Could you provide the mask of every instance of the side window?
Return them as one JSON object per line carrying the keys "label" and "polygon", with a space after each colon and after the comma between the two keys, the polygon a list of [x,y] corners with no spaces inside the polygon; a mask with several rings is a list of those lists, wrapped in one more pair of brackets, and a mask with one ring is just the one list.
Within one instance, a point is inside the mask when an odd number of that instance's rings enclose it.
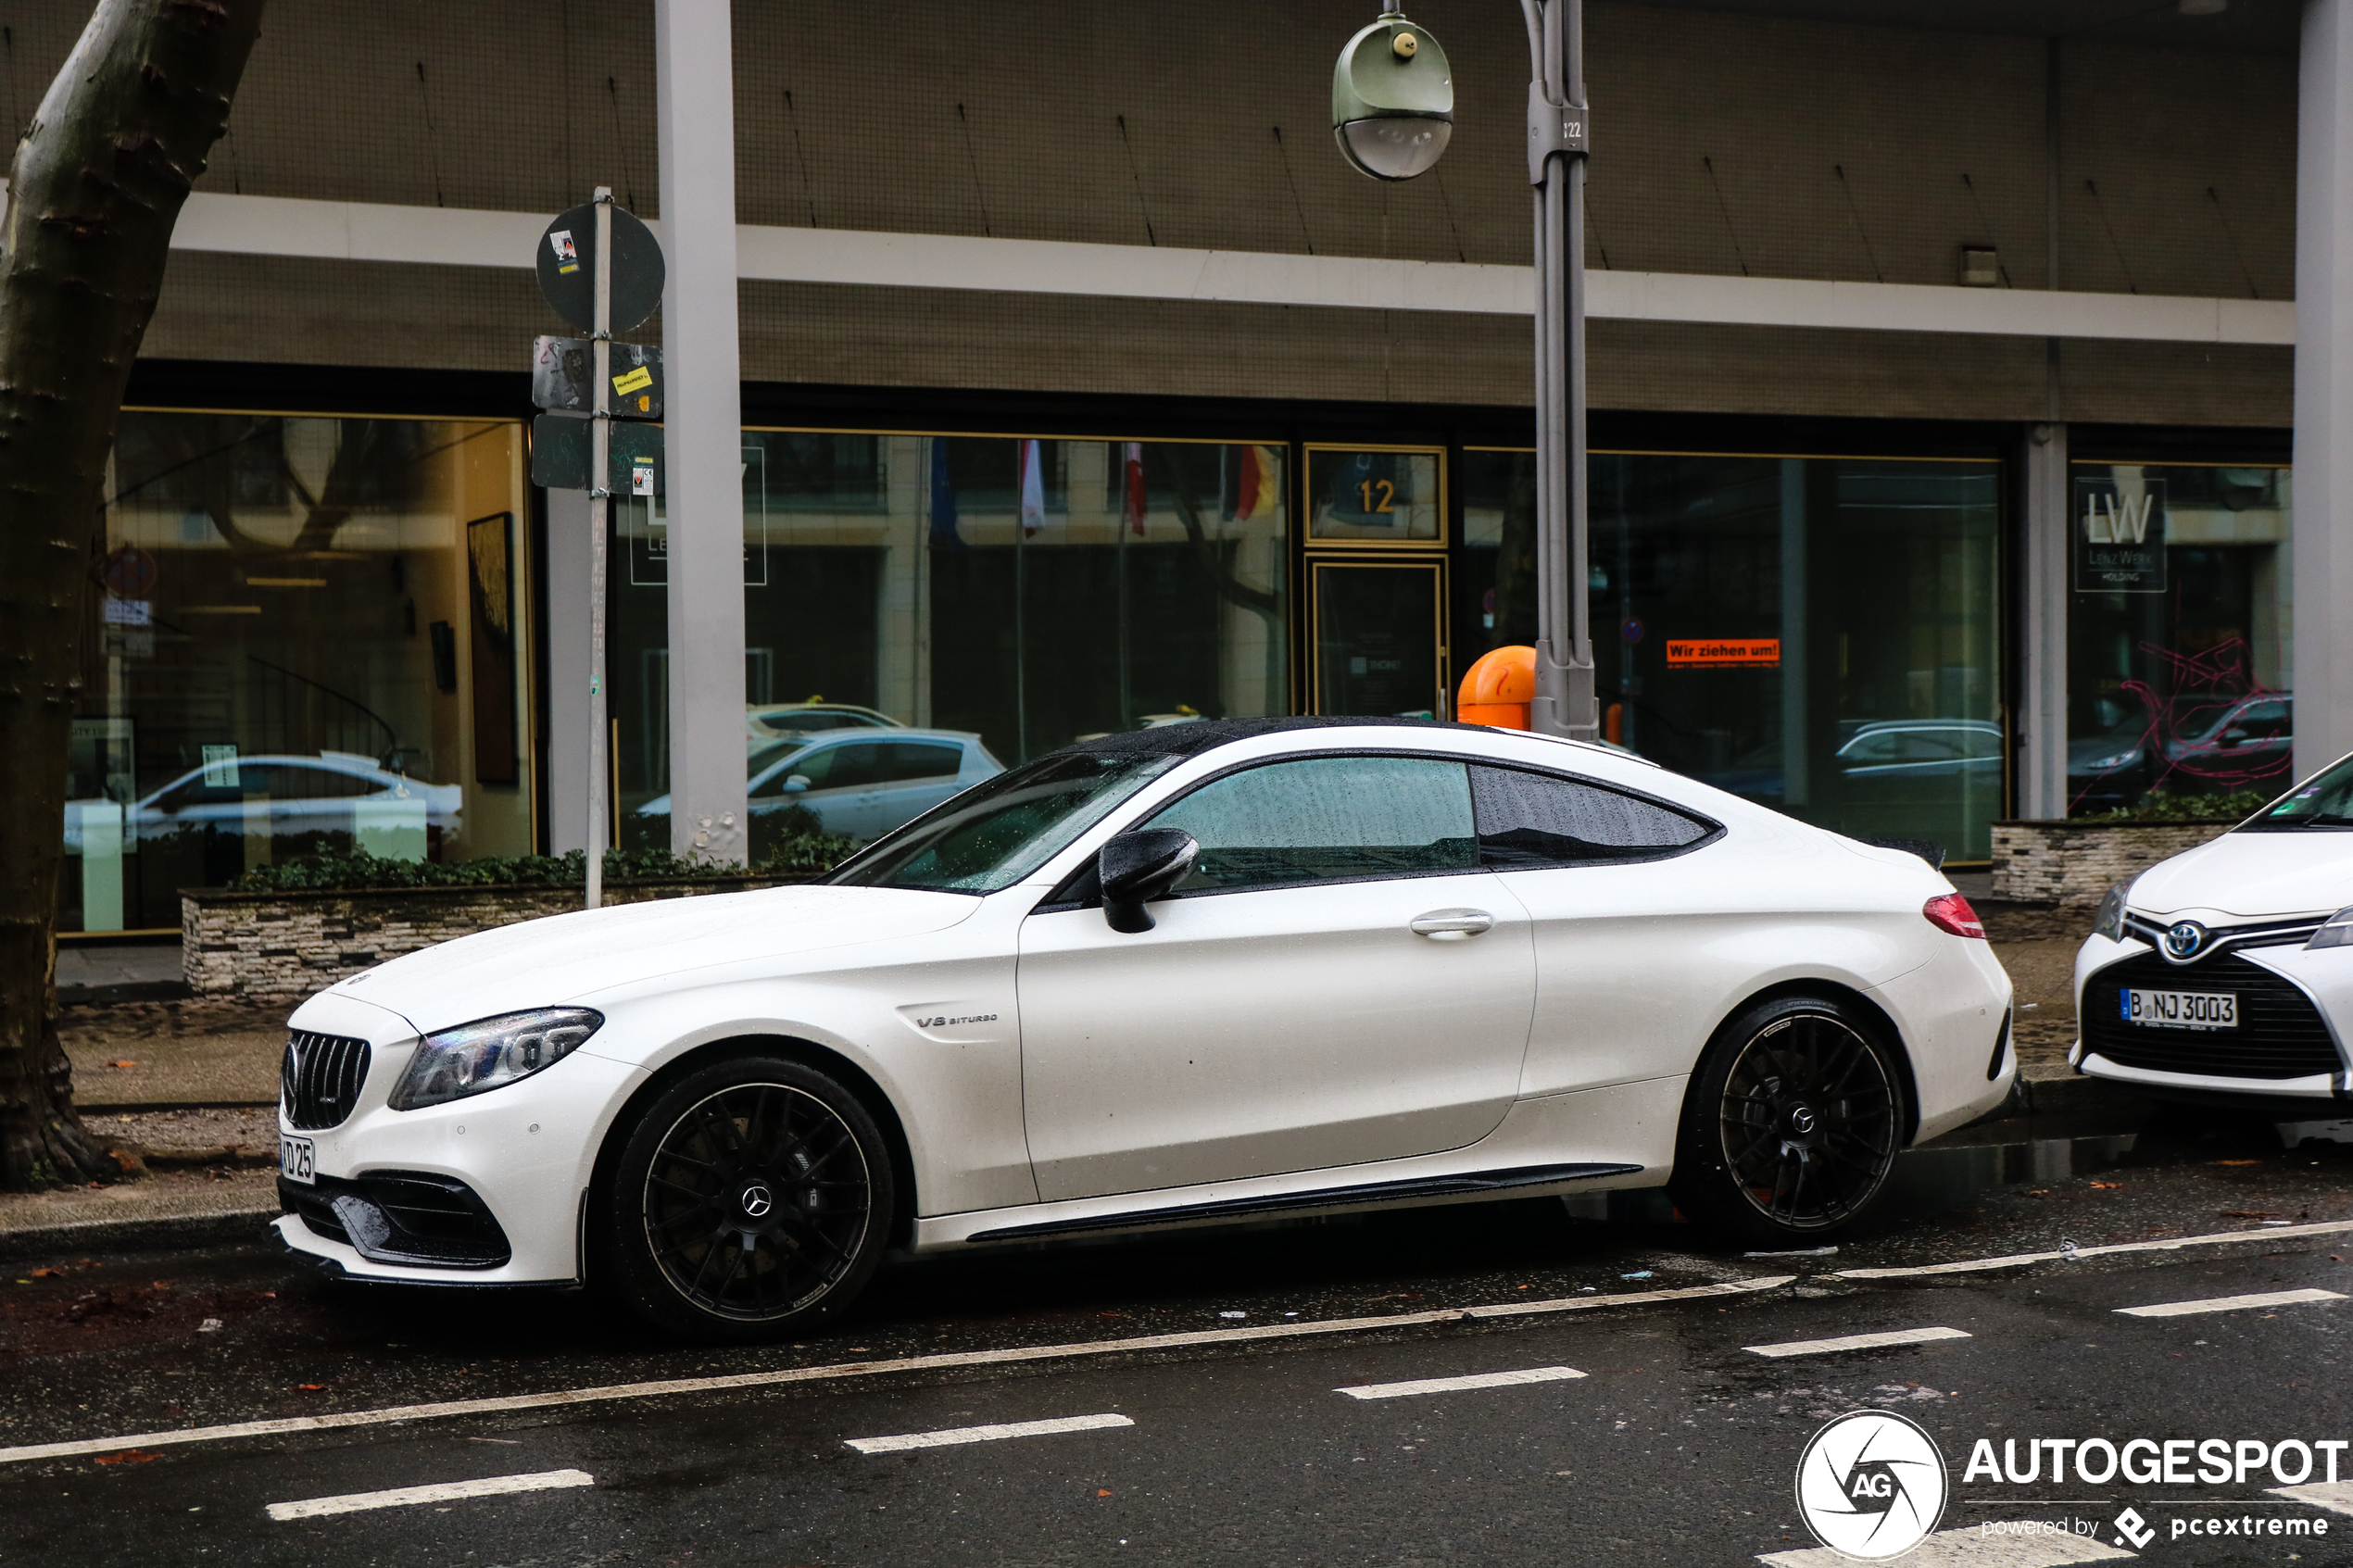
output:
{"label": "side window", "polygon": [[806,777],[810,789],[821,789],[828,786],[829,777],[837,753],[833,748],[809,750],[785,760],[781,766],[769,762],[774,771],[763,781],[753,787],[751,794],[754,798],[769,798],[783,796],[787,781],[796,776]]}
{"label": "side window", "polygon": [[1202,847],[1195,869],[1176,890],[1178,894],[1329,882],[1345,879],[1477,870],[1478,862],[1467,766],[1458,761],[1388,757],[1315,757],[1272,763],[1214,781],[1173,804],[1147,825],[1188,831]]}
{"label": "side window", "polygon": [[888,744],[875,742],[857,742],[839,746],[821,754],[830,760],[826,776],[821,781],[812,774],[813,788],[837,789],[873,786],[889,778],[887,769]]}
{"label": "side window", "polygon": [[278,793],[286,797],[306,799],[333,798],[392,791],[394,784],[392,780],[378,781],[333,769],[299,765],[285,765],[279,770]]}
{"label": "side window", "polygon": [[1470,769],[1482,863],[1496,869],[1524,869],[1639,859],[1692,845],[1714,832],[1714,826],[1663,806],[1567,778],[1482,765]]}
{"label": "side window", "polygon": [[933,742],[894,742],[875,749],[887,752],[880,782],[892,783],[931,779],[956,774],[962,767],[963,750],[956,745]]}

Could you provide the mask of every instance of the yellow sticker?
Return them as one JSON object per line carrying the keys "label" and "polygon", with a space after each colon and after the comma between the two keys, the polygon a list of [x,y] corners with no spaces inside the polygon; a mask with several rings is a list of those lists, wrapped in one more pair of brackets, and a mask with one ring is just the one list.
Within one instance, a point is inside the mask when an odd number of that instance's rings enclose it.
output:
{"label": "yellow sticker", "polygon": [[649,412],[650,407],[650,398],[649,394],[641,394],[637,399],[637,407],[641,412]]}
{"label": "yellow sticker", "polygon": [[651,386],[652,377],[649,367],[641,366],[632,371],[613,378],[613,384],[616,394],[624,395]]}

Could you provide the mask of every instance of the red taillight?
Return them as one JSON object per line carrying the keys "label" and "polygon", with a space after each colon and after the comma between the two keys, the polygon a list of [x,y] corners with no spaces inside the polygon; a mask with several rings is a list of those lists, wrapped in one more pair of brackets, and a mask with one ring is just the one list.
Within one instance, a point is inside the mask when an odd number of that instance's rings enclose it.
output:
{"label": "red taillight", "polygon": [[1983,924],[1965,897],[1956,893],[1936,897],[1927,901],[1922,911],[1927,920],[1941,930],[1967,938],[1986,939],[1986,933]]}

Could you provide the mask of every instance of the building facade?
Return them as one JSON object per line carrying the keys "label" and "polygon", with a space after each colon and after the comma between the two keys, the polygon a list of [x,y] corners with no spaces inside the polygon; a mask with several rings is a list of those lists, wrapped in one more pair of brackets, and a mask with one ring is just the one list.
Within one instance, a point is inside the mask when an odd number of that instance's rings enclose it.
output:
{"label": "building facade", "polygon": [[[587,503],[530,483],[531,339],[560,331],[528,270],[543,224],[598,184],[659,221],[661,182],[733,173],[741,505],[624,498],[608,520],[612,829],[621,844],[678,844],[684,700],[738,702],[671,656],[714,600],[672,581],[673,538],[740,543],[744,751],[763,710],[813,699],[979,738],[1007,766],[1088,734],[1205,714],[1447,714],[1469,661],[1535,633],[1524,51],[1517,16],[1495,0],[1417,4],[1454,63],[1457,133],[1431,176],[1381,186],[1348,169],[1327,133],[1330,59],[1368,6],[1190,0],[1145,10],[1050,0],[987,12],[904,4],[737,3],[720,51],[734,85],[731,144],[661,146],[656,59],[679,1],[314,3],[271,12],[224,139],[186,214],[118,444],[68,816],[63,927],[95,933],[176,925],[176,889],[323,847],[444,859],[573,847],[583,840]],[[2333,252],[2312,220],[2347,200],[2309,146],[2345,72],[2330,0],[2108,20],[2067,0],[2010,25],[1919,3],[1593,4],[1586,8],[1591,97],[1591,602],[1608,734],[1667,765],[1846,832],[1934,839],[1958,862],[1982,861],[1994,819],[2106,809],[2145,793],[2273,788],[2353,741],[2329,687],[2327,462],[2308,436],[2339,416],[2311,323]],[[24,119],[87,12],[72,0],[26,0],[10,30],[6,113]],[[909,782],[933,764],[912,741],[815,786]]]}

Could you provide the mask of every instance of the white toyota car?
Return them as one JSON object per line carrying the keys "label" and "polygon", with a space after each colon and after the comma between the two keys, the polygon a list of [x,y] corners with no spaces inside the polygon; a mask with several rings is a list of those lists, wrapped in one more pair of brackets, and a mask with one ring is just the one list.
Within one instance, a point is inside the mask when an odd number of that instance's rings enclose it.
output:
{"label": "white toyota car", "polygon": [[2336,1021],[2353,1013],[2353,757],[2322,771],[2221,837],[2167,859],[2110,890],[2075,961],[2080,1038],[2070,1059],[2086,1074],[2127,1082],[2160,1097],[2266,1111],[2287,1118],[2336,1119],[2353,1095],[2353,1073]]}
{"label": "white toyota car", "polygon": [[1899,1151],[1997,1108],[2010,1090],[2009,984],[1968,905],[1923,859],[1809,826],[1613,750],[1478,726],[1283,718],[1183,724],[1107,736],[994,776],[872,846],[817,884],[573,913],[477,935],[390,961],[308,999],[295,1015],[283,1069],[281,1236],[351,1277],[452,1284],[598,1283],[664,1328],[705,1337],[752,1337],[840,1309],[892,1245],[925,1251],[1285,1213],[1667,1185],[1689,1211],[1762,1242],[1823,1238],[1869,1209]]}

